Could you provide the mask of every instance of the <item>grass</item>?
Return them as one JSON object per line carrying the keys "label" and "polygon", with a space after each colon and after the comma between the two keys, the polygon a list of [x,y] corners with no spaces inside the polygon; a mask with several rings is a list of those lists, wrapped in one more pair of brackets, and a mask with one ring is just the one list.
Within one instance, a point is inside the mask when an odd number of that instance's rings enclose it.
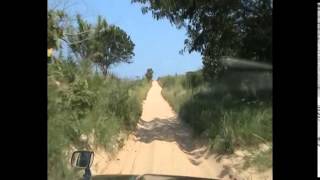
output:
{"label": "grass", "polygon": [[[195,135],[204,137],[209,140],[210,149],[219,153],[233,153],[236,148],[256,147],[261,143],[272,141],[272,79],[271,74],[254,72],[237,72],[229,71],[225,76],[215,81],[207,82],[200,78],[192,78],[199,81],[193,84],[189,75],[169,76],[158,78],[163,89],[162,93],[164,97],[178,114],[183,121],[187,122],[194,131]],[[202,76],[201,71],[192,73],[196,76]],[[259,162],[259,159],[253,162]]]}
{"label": "grass", "polygon": [[61,60],[48,65],[48,179],[74,179],[75,173],[67,168],[69,161],[69,157],[64,152],[71,146],[81,149],[88,149],[88,142],[83,142],[78,138],[83,134],[88,135],[94,132],[95,145],[101,145],[108,151],[113,151],[114,144],[118,144],[117,137],[120,132],[128,132],[134,129],[137,122],[142,112],[142,108],[141,104],[152,84],[144,79],[136,80],[123,80],[113,76],[105,77],[101,75],[93,73],[90,69],[91,64],[87,61],[83,61],[79,64],[66,60]]}
{"label": "grass", "polygon": [[[187,101],[190,96],[191,98],[191,92],[187,91],[187,89],[183,87],[183,83],[185,78],[183,75],[178,75],[180,76],[168,76],[161,78],[159,82],[162,87],[164,87],[164,90],[161,92],[165,99],[169,101],[173,108],[176,112],[179,112],[181,106]],[[175,87],[173,88],[168,88],[170,87]]]}
{"label": "grass", "polygon": [[245,163],[243,168],[245,169],[251,166],[255,167],[259,172],[261,172],[271,167],[272,167],[272,148],[266,151],[260,152],[256,154],[252,157],[247,159],[247,161]]}

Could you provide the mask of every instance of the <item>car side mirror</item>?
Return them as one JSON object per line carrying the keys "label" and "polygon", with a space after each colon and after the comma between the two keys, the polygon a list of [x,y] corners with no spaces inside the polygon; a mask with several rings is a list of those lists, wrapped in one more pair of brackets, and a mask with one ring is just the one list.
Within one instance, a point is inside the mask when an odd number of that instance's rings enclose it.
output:
{"label": "car side mirror", "polygon": [[93,161],[94,157],[94,153],[91,151],[76,151],[72,153],[71,164],[72,167],[81,168],[89,168],[91,165]]}

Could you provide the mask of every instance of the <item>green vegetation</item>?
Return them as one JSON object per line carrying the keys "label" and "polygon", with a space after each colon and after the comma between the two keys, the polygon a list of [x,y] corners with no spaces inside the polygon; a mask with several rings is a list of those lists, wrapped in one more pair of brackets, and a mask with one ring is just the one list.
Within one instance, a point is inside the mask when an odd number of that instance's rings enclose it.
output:
{"label": "green vegetation", "polygon": [[114,25],[109,25],[106,20],[99,16],[98,16],[96,25],[89,24],[79,15],[76,16],[77,22],[77,27],[71,27],[67,39],[70,47],[75,54],[82,59],[88,59],[95,63],[100,69],[104,75],[107,75],[109,69],[111,65],[123,62],[126,63],[131,63],[130,59],[134,56],[133,50],[135,45],[125,31]]}
{"label": "green vegetation", "polygon": [[[179,115],[179,117],[193,128],[196,135],[207,137],[211,150],[223,153],[232,153],[235,148],[257,147],[260,143],[272,143],[272,78],[270,73],[236,71],[225,68],[221,60],[223,56],[228,56],[244,58],[254,61],[272,62],[272,22],[272,3],[268,0],[246,1],[201,1],[189,0],[181,2],[170,0],[155,1],[147,0],[132,0],[133,3],[141,3],[145,5],[142,9],[143,13],[150,11],[156,19],[167,18],[179,28],[184,27],[187,31],[187,37],[184,50],[200,52],[203,59],[203,71],[189,72],[185,75],[167,76],[159,79],[164,96]],[[128,34],[120,28],[109,23],[99,15],[95,24],[90,24],[79,15],[70,18],[63,10],[48,10],[48,52],[56,51],[62,53],[62,42],[66,43],[68,50],[68,57],[48,55],[48,179],[74,179],[76,172],[71,171],[68,167],[70,157],[66,155],[71,148],[82,149],[89,149],[89,142],[80,140],[80,136],[85,135],[94,139],[94,145],[103,145],[106,150],[110,152],[115,150],[114,145],[119,144],[118,135],[122,132],[126,133],[133,130],[142,112],[141,104],[146,95],[153,77],[153,69],[148,69],[143,79],[131,80],[118,78],[110,73],[110,67],[115,64],[122,63],[131,63],[135,45]],[[260,169],[271,166],[271,150],[260,153],[248,160],[247,165],[258,165]],[[100,69],[94,73],[93,66]],[[70,21],[76,18],[76,23]]]}
{"label": "green vegetation", "polygon": [[270,149],[266,151],[260,152],[256,154],[252,157],[251,158],[247,158],[247,160],[244,165],[244,169],[245,169],[252,166],[256,167],[258,171],[262,171],[268,168],[272,167],[272,148],[270,148]]}
{"label": "green vegetation", "polygon": [[63,30],[64,28],[63,23],[66,19],[67,17],[65,13],[63,11],[59,10],[55,11],[53,10],[49,10],[47,19],[48,27],[47,43],[48,49],[53,48],[59,48],[60,46],[59,38],[60,40],[63,36]]}
{"label": "green vegetation", "polygon": [[133,3],[139,3],[143,5],[142,9],[142,13],[151,12],[154,18],[158,20],[162,18],[166,18],[178,28],[185,28],[187,31],[187,38],[185,41],[185,48],[189,53],[193,51],[200,52],[203,58],[203,70],[206,78],[214,78],[224,70],[220,61],[222,56],[230,56],[248,59],[263,62],[272,62],[272,1],[268,0],[260,0],[252,1],[248,0],[236,1],[218,0],[214,1],[210,0],[186,0],[182,1],[170,0],[153,1],[155,0],[132,0]]}
{"label": "green vegetation", "polygon": [[[134,55],[133,49],[135,45],[128,34],[117,26],[107,23],[107,21],[100,16],[98,16],[96,24],[91,24],[86,21],[78,14],[76,17],[76,24],[72,23],[71,17],[62,10],[49,10],[47,18],[48,22],[48,49],[52,48],[57,50],[61,48],[61,42],[64,41],[73,54],[78,60],[89,60],[99,67],[102,73],[106,76],[111,65],[122,63],[131,63],[131,60]],[[47,61],[50,62],[51,58]]]}
{"label": "green vegetation", "polygon": [[[126,33],[118,27],[112,25],[108,25],[106,21],[99,16],[98,21],[96,25],[89,24],[78,15],[76,16],[77,24],[68,23],[70,17],[62,10],[48,10],[48,52],[53,49],[61,54],[59,57],[53,56],[48,57],[48,179],[75,179],[78,173],[68,168],[70,157],[68,154],[73,148],[80,149],[89,149],[93,146],[102,146],[109,152],[116,150],[116,145],[121,146],[121,141],[117,138],[120,132],[126,133],[133,130],[142,112],[142,102],[146,95],[151,83],[145,79],[130,80],[126,79],[120,79],[108,72],[111,65],[123,62],[129,63],[134,54],[133,52],[134,44]],[[63,40],[71,51],[67,54],[68,58],[65,58],[62,54],[61,43]],[[100,71],[93,72],[94,66],[100,67]],[[80,139],[81,136],[86,136],[87,140]]]}
{"label": "green vegetation", "polygon": [[151,81],[153,77],[153,72],[152,68],[148,68],[146,74],[145,73],[145,78],[149,81]]}
{"label": "green vegetation", "polygon": [[80,141],[80,135],[84,134],[89,136],[94,129],[94,134],[95,144],[104,145],[108,151],[113,151],[112,146],[116,143],[116,138],[120,131],[128,131],[133,130],[142,112],[142,108],[141,104],[151,84],[146,79],[138,80],[122,80],[111,76],[105,77],[99,74],[95,74],[90,71],[91,67],[90,61],[83,61],[79,64],[69,60],[58,60],[53,63],[48,65],[48,171],[49,179],[66,179],[71,172],[66,169],[70,157],[67,157],[64,153],[71,145],[78,149],[87,148],[88,144]]}
{"label": "green vegetation", "polygon": [[217,80],[209,82],[203,80],[202,75],[200,71],[191,73],[186,73],[189,75],[169,76],[159,78],[160,83],[163,88],[162,94],[169,102],[176,112],[178,112],[181,119],[189,124],[193,128],[196,135],[204,136],[208,138],[211,149],[221,153],[232,153],[236,147],[248,147],[256,146],[261,143],[272,141],[272,78],[271,73],[259,72],[239,72],[230,70],[226,75]]}

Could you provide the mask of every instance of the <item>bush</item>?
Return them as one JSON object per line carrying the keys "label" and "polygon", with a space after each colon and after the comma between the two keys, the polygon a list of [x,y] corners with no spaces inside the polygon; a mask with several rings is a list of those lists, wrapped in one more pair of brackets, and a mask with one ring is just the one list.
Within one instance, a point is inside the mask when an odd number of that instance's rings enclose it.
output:
{"label": "bush", "polygon": [[[59,60],[58,63],[53,63],[48,65],[48,175],[49,179],[74,179],[75,175],[67,166],[69,158],[66,153],[72,146],[78,149],[89,148],[88,142],[82,142],[79,137],[83,134],[88,135],[94,132],[95,145],[100,145],[104,147],[109,151],[113,151],[113,147],[117,142],[114,140],[121,131],[129,131],[134,128],[142,112],[141,104],[146,95],[151,84],[145,80],[123,80],[113,77],[106,77],[97,74],[93,74],[90,69],[91,65],[88,61],[77,64],[64,60]],[[61,84],[56,84],[57,80]]]}
{"label": "bush", "polygon": [[188,88],[193,89],[204,83],[204,79],[201,73],[201,71],[196,71],[198,72],[188,72],[186,73],[186,77],[184,85],[185,88]]}
{"label": "bush", "polygon": [[153,70],[150,68],[148,68],[146,73],[145,76],[148,81],[151,81],[153,77]]}
{"label": "bush", "polygon": [[217,80],[205,82],[201,76],[200,70],[194,73],[190,72],[185,75],[175,76],[168,76],[159,78],[160,84],[163,88],[162,93],[165,98],[169,103],[177,112],[182,120],[188,123],[194,131],[196,136],[203,135],[208,138],[211,149],[221,153],[232,153],[235,148],[240,147],[256,146],[262,142],[272,142],[272,81],[271,74],[262,73],[233,72],[229,71],[227,75]]}

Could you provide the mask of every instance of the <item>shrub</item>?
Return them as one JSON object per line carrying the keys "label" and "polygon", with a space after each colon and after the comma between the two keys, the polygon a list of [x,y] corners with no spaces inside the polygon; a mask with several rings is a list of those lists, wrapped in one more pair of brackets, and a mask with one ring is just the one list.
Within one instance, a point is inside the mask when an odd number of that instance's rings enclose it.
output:
{"label": "shrub", "polygon": [[256,73],[236,72],[228,71],[229,74],[219,79],[206,82],[198,76],[202,74],[198,72],[190,72],[185,75],[173,76],[167,76],[159,78],[160,84],[163,88],[162,93],[164,97],[177,112],[182,120],[188,123],[195,133],[195,135],[203,135],[208,138],[211,149],[221,153],[232,153],[235,148],[240,147],[256,146],[262,142],[272,142],[272,81],[271,74],[262,73]]}
{"label": "shrub", "polygon": [[[80,141],[80,135],[84,134],[88,135],[94,131],[95,144],[105,147],[109,151],[114,151],[113,146],[118,143],[115,139],[121,131],[129,131],[133,129],[138,121],[142,111],[141,105],[151,84],[144,80],[124,80],[114,77],[106,77],[92,73],[90,63],[84,62],[77,64],[64,60],[59,60],[58,63],[53,63],[48,65],[48,179],[72,179],[76,176],[74,172],[66,167],[70,158],[65,152],[72,146],[78,149],[89,148],[88,142],[84,142]],[[56,81],[60,81],[60,85],[57,85]]]}

